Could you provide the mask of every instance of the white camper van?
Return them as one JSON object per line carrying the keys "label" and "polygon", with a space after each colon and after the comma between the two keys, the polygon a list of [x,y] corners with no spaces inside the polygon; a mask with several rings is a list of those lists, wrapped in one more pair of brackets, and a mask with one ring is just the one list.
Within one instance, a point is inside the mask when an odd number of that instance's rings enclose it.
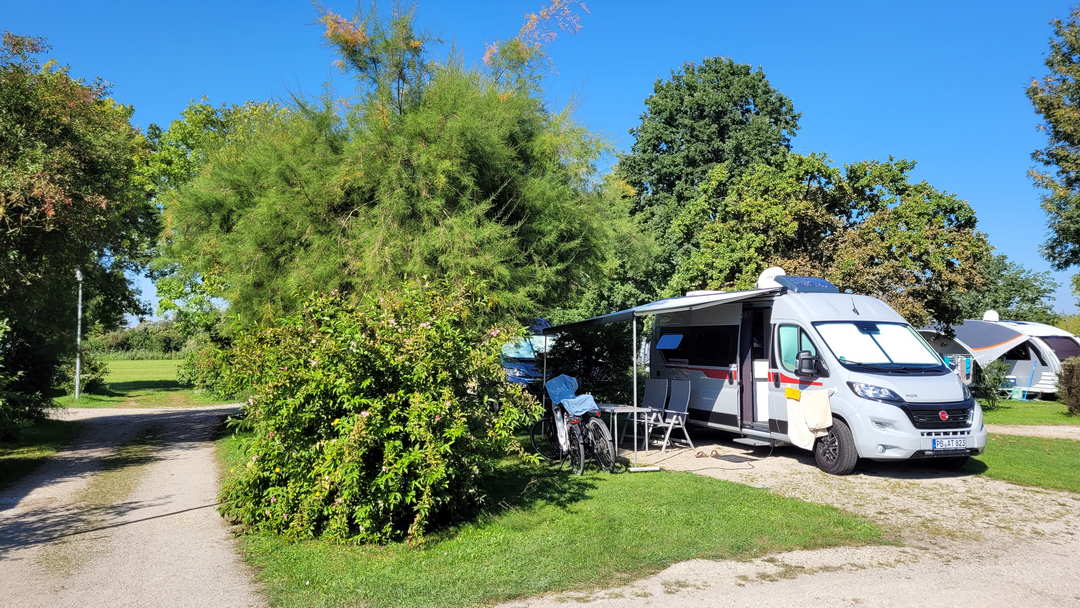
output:
{"label": "white camper van", "polygon": [[[987,437],[980,408],[960,380],[916,330],[884,302],[868,296],[841,293],[829,282],[816,278],[784,276],[778,268],[759,278],[758,289],[741,292],[699,292],[631,309],[632,317],[653,316],[649,377],[691,381],[690,422],[743,435],[741,442],[760,445],[788,442],[812,449],[818,466],[829,473],[844,474],[853,470],[858,459],[889,460],[932,458],[957,466],[984,449]],[[808,441],[800,403],[812,396],[831,412],[831,427],[814,429]]]}

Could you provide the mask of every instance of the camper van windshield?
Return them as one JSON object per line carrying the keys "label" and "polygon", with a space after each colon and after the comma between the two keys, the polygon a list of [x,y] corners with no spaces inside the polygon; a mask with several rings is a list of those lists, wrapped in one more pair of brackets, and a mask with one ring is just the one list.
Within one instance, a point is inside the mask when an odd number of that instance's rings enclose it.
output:
{"label": "camper van windshield", "polygon": [[940,358],[909,325],[898,323],[853,321],[849,322],[819,322],[814,325],[833,353],[843,364],[883,369],[919,371],[940,368],[943,364]]}
{"label": "camper van windshield", "polygon": [[510,359],[533,359],[537,358],[536,350],[532,341],[528,338],[522,338],[506,344],[502,348],[502,357]]}

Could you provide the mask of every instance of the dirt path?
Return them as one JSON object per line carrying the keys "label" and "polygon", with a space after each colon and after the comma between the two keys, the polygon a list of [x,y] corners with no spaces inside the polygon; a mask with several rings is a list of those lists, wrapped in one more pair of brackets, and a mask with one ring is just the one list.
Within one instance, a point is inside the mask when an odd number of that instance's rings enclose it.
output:
{"label": "dirt path", "polygon": [[808,453],[791,448],[752,450],[730,442],[724,435],[701,438],[697,449],[647,455],[641,462],[771,489],[786,496],[834,505],[869,518],[892,532],[902,545],[878,547],[850,547],[785,553],[748,561],[691,561],[674,565],[659,573],[626,586],[587,593],[558,594],[507,604],[516,607],[562,607],[568,604],[611,607],[681,606],[883,606],[954,607],[1080,606],[1080,494],[1022,487],[977,476],[944,472],[927,465],[864,464],[855,475],[837,478],[816,470]]}
{"label": "dirt path", "polygon": [[1031,436],[1036,437],[1056,438],[1076,440],[1080,441],[1080,425],[1064,425],[1056,426],[1044,425],[1040,426],[1034,425],[1010,425],[992,424],[987,426],[987,430],[991,433]]}
{"label": "dirt path", "polygon": [[243,607],[264,605],[215,507],[218,482],[214,445],[211,440],[222,419],[235,406],[213,406],[196,409],[62,409],[56,417],[82,421],[84,427],[75,446],[56,455],[51,462],[0,494],[0,606],[81,608],[142,606]]}

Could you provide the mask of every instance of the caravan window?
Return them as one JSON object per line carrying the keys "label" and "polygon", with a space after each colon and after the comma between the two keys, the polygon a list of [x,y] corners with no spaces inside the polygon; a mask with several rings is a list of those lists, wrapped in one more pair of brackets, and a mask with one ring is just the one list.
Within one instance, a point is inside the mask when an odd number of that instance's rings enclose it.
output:
{"label": "caravan window", "polygon": [[663,328],[655,346],[663,355],[667,363],[700,366],[728,367],[735,364],[737,359],[738,325],[726,325],[724,326],[707,326]]}
{"label": "caravan window", "polygon": [[778,330],[779,359],[783,368],[794,373],[798,352],[805,350],[817,356],[817,350],[807,333],[797,326],[791,325],[781,325]]}
{"label": "caravan window", "polygon": [[1074,338],[1063,336],[1044,336],[1040,338],[1054,351],[1060,361],[1064,361],[1069,358],[1080,356],[1080,347]]}

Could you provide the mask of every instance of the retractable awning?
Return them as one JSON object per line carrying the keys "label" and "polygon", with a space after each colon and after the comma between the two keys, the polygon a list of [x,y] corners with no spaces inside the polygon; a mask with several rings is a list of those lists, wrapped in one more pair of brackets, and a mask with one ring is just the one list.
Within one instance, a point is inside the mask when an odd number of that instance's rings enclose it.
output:
{"label": "retractable awning", "polygon": [[589,326],[628,321],[633,318],[702,309],[722,304],[751,299],[781,292],[780,287],[731,292],[710,292],[664,299],[654,302],[576,322],[550,327],[544,330],[545,334],[559,333]]}
{"label": "retractable awning", "polygon": [[[968,320],[963,323],[953,327],[955,333],[954,340],[969,352],[981,366],[985,366],[997,359],[1016,346],[1029,340],[1028,336],[998,323],[976,320]],[[921,331],[941,333],[928,327]]]}

